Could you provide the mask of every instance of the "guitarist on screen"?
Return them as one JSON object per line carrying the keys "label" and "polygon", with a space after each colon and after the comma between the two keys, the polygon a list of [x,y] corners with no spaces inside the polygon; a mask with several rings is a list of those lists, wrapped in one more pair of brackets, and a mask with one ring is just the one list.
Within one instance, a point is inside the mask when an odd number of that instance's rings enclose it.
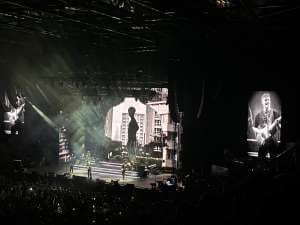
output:
{"label": "guitarist on screen", "polygon": [[16,98],[17,98],[15,105],[11,104],[6,92],[5,91],[4,100],[2,103],[5,112],[4,115],[4,133],[6,134],[10,134],[15,133],[15,132],[20,125],[20,124],[24,122],[25,100],[25,96],[24,98],[21,94],[17,94]]}
{"label": "guitarist on screen", "polygon": [[260,112],[255,116],[255,120],[253,125],[253,131],[255,132],[257,141],[260,145],[258,154],[259,158],[264,159],[269,151],[270,159],[274,158],[277,146],[280,139],[281,117],[279,113],[275,109],[271,108],[271,97],[269,93],[265,93],[261,96],[261,100],[263,108],[261,112]]}

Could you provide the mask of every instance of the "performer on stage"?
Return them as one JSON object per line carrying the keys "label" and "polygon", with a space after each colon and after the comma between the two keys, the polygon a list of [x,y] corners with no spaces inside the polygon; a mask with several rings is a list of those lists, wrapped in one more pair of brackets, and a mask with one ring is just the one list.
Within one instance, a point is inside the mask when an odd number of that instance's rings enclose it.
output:
{"label": "performer on stage", "polygon": [[90,179],[91,181],[92,177],[92,170],[90,166],[88,168],[88,179]]}
{"label": "performer on stage", "polygon": [[73,173],[73,164],[71,164],[70,167],[70,173]]}
{"label": "performer on stage", "polygon": [[125,176],[126,170],[124,162],[122,165],[122,171],[121,169],[123,180],[125,180]]}

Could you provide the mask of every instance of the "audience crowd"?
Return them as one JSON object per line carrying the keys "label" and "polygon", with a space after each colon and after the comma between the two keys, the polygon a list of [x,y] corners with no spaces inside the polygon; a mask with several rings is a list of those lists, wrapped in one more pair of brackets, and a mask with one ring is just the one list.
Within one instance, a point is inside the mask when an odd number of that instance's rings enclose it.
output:
{"label": "audience crowd", "polygon": [[178,180],[183,181],[184,188],[177,188],[172,185],[163,184],[153,189],[138,189],[131,185],[122,186],[116,181],[108,183],[99,180],[95,181],[70,178],[62,176],[54,176],[50,174],[41,175],[36,173],[16,173],[0,176],[0,210],[1,224],[71,224],[75,225],[102,224],[126,224],[130,225],[149,224],[162,225],[205,224],[268,224],[279,220],[286,221],[296,217],[297,207],[292,204],[298,202],[298,194],[297,173],[285,173],[281,174],[259,173],[248,174],[241,178],[237,179],[229,175],[225,176],[214,176],[204,177],[193,171]]}

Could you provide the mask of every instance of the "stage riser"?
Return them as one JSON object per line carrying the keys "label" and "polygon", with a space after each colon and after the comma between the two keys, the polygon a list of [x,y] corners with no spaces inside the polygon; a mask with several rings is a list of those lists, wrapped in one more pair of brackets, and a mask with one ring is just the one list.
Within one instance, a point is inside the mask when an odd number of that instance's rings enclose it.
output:
{"label": "stage riser", "polygon": [[[105,164],[105,167],[101,167],[102,163],[101,165],[100,163],[100,167],[91,167],[92,171],[92,174],[97,175],[110,176],[122,178],[121,166],[119,167],[113,167],[109,168],[107,164]],[[132,171],[126,171],[125,174],[126,177],[135,178],[139,178],[138,172]],[[89,166],[75,165],[73,167],[75,173],[76,171],[77,170],[85,170],[87,173],[88,167]]]}
{"label": "stage riser", "polygon": [[[99,167],[91,167],[93,173],[94,172],[119,172],[120,174],[121,170],[121,169],[104,168]],[[88,167],[85,167],[74,165],[73,168],[76,169],[86,169],[87,171]],[[124,173],[128,174],[137,175],[138,173],[139,172],[131,171],[127,171]]]}

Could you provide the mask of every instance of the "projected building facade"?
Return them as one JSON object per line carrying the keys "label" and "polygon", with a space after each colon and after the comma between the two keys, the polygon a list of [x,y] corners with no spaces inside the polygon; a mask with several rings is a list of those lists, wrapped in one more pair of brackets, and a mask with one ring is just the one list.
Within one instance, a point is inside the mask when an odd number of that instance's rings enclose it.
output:
{"label": "projected building facade", "polygon": [[59,129],[59,160],[65,161],[65,162],[69,160],[70,156],[69,145],[67,134],[67,130],[64,126],[60,128]]}
{"label": "projected building facade", "polygon": [[167,89],[162,88],[158,90],[158,95],[150,101],[144,104],[134,98],[125,98],[123,102],[109,110],[106,117],[105,131],[105,135],[115,141],[121,141],[125,149],[128,139],[128,125],[130,121],[130,118],[128,114],[128,108],[133,107],[136,109],[135,118],[138,124],[139,128],[136,134],[137,141],[140,149],[147,145],[152,144],[152,156],[161,160],[163,167],[175,167],[177,158],[176,153],[178,150],[178,140],[177,129],[179,126],[171,120],[169,106],[167,103]]}
{"label": "projected building facade", "polygon": [[154,125],[151,133],[152,141],[156,143],[153,151],[162,152],[162,167],[175,167],[177,158],[176,155],[176,150],[178,150],[177,124],[172,121],[170,115],[169,107],[166,100],[162,101],[158,101],[148,102],[147,105],[154,109],[155,113],[153,119],[153,123]]}

